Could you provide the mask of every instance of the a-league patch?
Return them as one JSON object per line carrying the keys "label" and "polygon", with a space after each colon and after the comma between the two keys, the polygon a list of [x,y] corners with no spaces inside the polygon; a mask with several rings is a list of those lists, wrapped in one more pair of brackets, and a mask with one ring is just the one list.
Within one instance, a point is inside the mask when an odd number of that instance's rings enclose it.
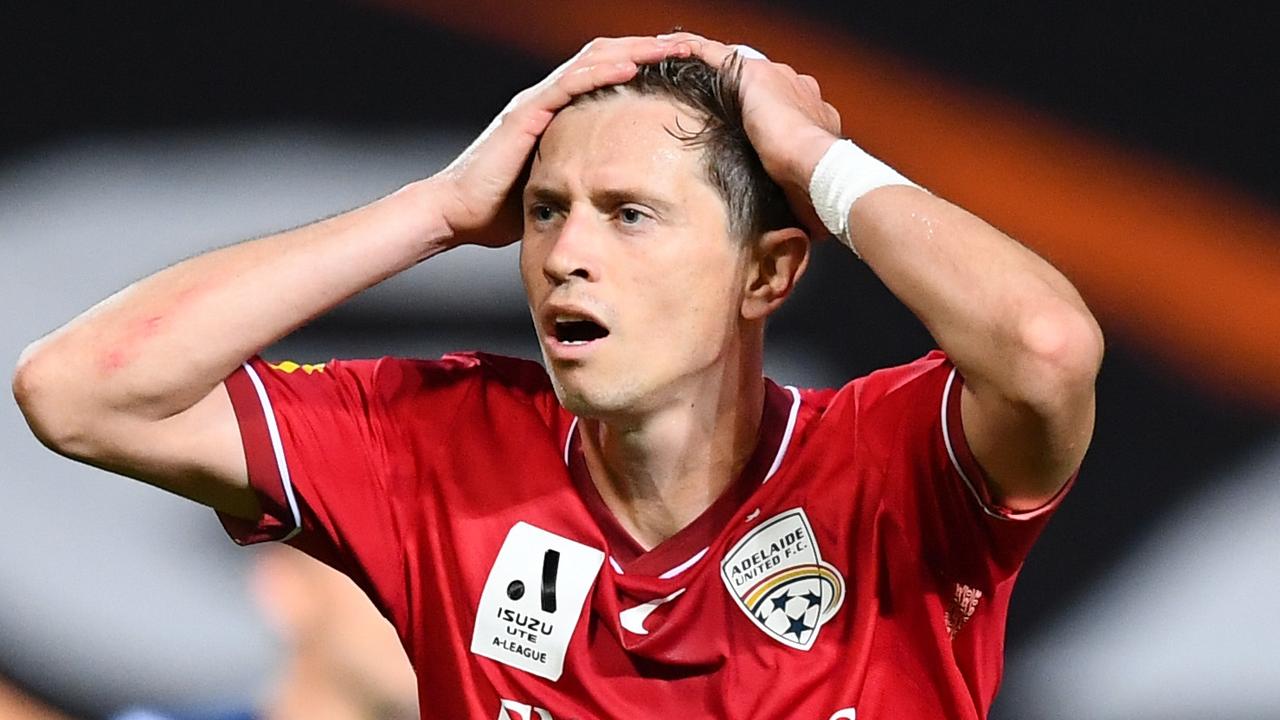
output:
{"label": "a-league patch", "polygon": [[806,651],[812,647],[823,624],[830,620],[843,604],[846,583],[834,566],[823,561],[810,524],[802,508],[793,508],[766,520],[740,540],[725,556],[721,565],[723,581],[731,596],[754,623],[774,639],[790,647]]}
{"label": "a-league patch", "polygon": [[480,598],[471,645],[471,652],[553,681],[561,677],[569,643],[581,619],[588,594],[604,561],[603,551],[519,521],[511,528],[492,566]]}

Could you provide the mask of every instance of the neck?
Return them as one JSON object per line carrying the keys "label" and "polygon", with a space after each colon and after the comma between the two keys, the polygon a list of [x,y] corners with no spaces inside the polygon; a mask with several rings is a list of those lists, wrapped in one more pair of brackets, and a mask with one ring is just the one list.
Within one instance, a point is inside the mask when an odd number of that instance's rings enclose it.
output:
{"label": "neck", "polygon": [[706,510],[740,474],[754,450],[762,417],[765,393],[760,352],[747,352],[747,359],[717,367],[686,387],[660,409],[624,423],[582,419],[579,425],[585,459],[592,478],[604,502],[622,525],[647,551],[678,532]]}

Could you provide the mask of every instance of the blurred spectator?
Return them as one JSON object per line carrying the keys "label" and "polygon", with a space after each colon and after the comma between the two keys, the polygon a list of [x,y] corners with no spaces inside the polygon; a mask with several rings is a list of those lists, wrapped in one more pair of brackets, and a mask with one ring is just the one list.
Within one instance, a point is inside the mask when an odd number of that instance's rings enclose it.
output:
{"label": "blurred spectator", "polygon": [[70,718],[27,694],[0,675],[0,719],[7,720],[70,720]]}
{"label": "blurred spectator", "polygon": [[251,587],[259,605],[286,645],[286,653],[277,678],[257,707],[212,711],[164,713],[135,708],[119,716],[115,720],[417,720],[416,677],[392,627],[376,610],[365,595],[347,577],[285,545],[272,545],[259,548]]}

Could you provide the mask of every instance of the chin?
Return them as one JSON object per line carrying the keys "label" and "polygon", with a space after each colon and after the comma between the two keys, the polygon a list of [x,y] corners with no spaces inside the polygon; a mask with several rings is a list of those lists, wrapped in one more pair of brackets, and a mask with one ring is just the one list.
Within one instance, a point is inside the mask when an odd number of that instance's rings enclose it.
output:
{"label": "chin", "polygon": [[616,415],[620,409],[615,402],[611,402],[612,398],[602,397],[600,393],[591,392],[575,385],[567,385],[556,380],[553,375],[553,385],[560,404],[577,417],[596,419],[602,419]]}
{"label": "chin", "polygon": [[597,382],[588,381],[584,378],[566,378],[553,370],[550,375],[555,392],[561,405],[574,415],[583,418],[602,420],[609,420],[623,418],[634,414],[639,406],[638,398],[635,389],[617,381]]}

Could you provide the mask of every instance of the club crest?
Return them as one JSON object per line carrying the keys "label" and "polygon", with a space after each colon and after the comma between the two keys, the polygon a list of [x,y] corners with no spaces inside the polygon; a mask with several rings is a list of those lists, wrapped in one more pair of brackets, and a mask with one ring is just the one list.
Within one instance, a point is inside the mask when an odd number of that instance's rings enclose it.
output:
{"label": "club crest", "polygon": [[822,560],[811,526],[803,510],[794,508],[766,520],[744,537],[727,553],[722,562],[722,578],[731,596],[754,623],[774,639],[790,647],[806,651],[812,647],[823,624],[830,620],[843,604],[846,583],[835,567]]}

